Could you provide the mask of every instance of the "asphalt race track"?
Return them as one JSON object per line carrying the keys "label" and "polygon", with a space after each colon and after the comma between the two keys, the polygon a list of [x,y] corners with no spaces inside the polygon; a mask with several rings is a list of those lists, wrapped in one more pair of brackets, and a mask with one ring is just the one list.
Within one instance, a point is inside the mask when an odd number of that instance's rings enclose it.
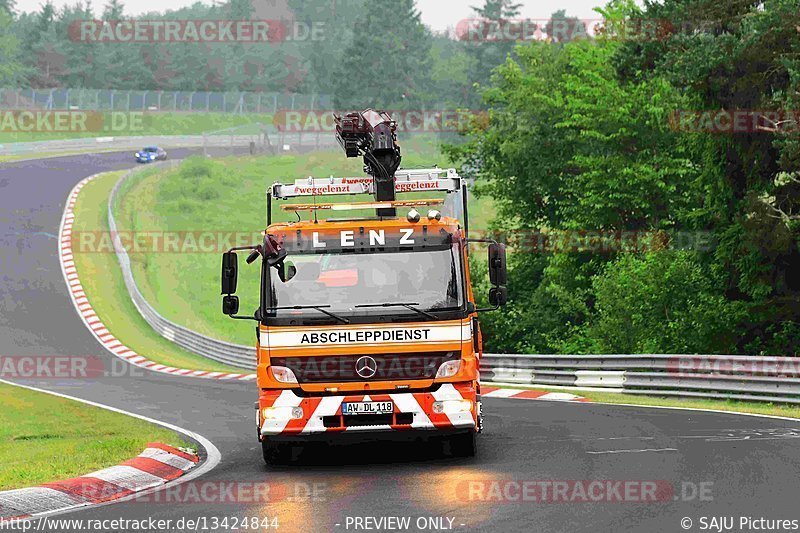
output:
{"label": "asphalt race track", "polygon": [[[191,500],[188,491],[166,502],[125,502],[68,513],[60,518],[153,519],[278,517],[280,531],[323,531],[392,530],[393,522],[356,521],[361,518],[410,517],[410,530],[417,530],[417,519],[445,517],[441,525],[432,520],[427,530],[443,529],[497,531],[682,531],[681,519],[689,517],[698,531],[701,517],[742,517],[796,520],[798,510],[796,488],[800,473],[800,422],[704,412],[504,399],[485,399],[486,431],[480,437],[478,457],[467,460],[442,458],[432,446],[402,443],[307,448],[296,465],[268,468],[263,464],[254,426],[255,384],[176,377],[137,369],[122,376],[86,381],[35,380],[27,384],[131,411],[188,429],[212,441],[223,455],[220,465],[193,483],[219,488],[235,485],[240,495],[221,503]],[[111,153],[89,156],[72,156],[0,165],[0,263],[2,311],[0,318],[0,355],[100,355],[112,359],[85,328],[70,301],[57,258],[56,235],[68,192],[79,180],[94,173],[135,166],[130,153]],[[653,502],[622,494],[626,502],[528,501],[513,482],[569,481],[647,481],[672,488]],[[247,485],[269,483],[271,502],[258,501],[246,493]],[[183,157],[189,150],[170,150],[170,158]],[[59,427],[56,413],[47,423]]]}

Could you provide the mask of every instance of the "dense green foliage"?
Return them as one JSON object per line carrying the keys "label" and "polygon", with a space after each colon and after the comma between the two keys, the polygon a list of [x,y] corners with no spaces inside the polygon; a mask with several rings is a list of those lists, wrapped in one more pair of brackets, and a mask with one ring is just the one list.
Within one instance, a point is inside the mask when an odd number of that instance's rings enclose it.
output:
{"label": "dense green foliage", "polygon": [[[515,55],[494,71],[491,86],[484,94],[490,120],[474,123],[466,144],[449,151],[476,173],[478,193],[495,198],[500,214],[494,225],[499,232],[540,231],[578,236],[586,232],[640,231],[638,246],[597,250],[575,247],[519,246],[511,259],[511,304],[503,314],[487,315],[485,328],[492,351],[642,353],[800,353],[800,139],[795,119],[788,115],[788,127],[726,133],[692,130],[675,123],[675,113],[684,110],[798,110],[800,79],[800,4],[795,0],[725,3],[706,0],[668,0],[639,7],[630,1],[614,0],[602,13],[610,22],[602,38],[558,44],[537,42],[518,47]],[[653,38],[622,38],[620,20],[669,20],[676,29]]]}

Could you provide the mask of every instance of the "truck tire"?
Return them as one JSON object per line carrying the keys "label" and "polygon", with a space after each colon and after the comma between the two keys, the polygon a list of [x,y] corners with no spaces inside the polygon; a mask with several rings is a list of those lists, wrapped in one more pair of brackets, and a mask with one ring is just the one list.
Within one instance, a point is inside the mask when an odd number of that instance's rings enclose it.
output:
{"label": "truck tire", "polygon": [[449,455],[453,457],[467,458],[476,456],[477,445],[475,432],[469,432],[456,434],[448,437],[445,441],[445,446],[449,448]]}
{"label": "truck tire", "polygon": [[267,465],[277,465],[284,464],[290,461],[292,457],[292,446],[288,443],[277,443],[266,439],[261,441],[263,456],[264,460]]}

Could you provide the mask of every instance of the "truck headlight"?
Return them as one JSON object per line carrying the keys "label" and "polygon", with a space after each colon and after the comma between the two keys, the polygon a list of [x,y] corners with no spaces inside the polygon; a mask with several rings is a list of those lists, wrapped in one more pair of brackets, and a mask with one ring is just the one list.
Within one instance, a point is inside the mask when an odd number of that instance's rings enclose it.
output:
{"label": "truck headlight", "polygon": [[284,383],[298,383],[296,376],[293,371],[289,368],[281,366],[272,366],[271,369],[273,377],[279,382]]}
{"label": "truck headlight", "polygon": [[460,369],[461,365],[461,359],[458,360],[448,361],[442,364],[437,371],[435,378],[448,378],[453,376],[457,374]]}
{"label": "truck headlight", "polygon": [[470,412],[472,409],[472,400],[461,399],[459,400],[449,400],[437,401],[433,403],[432,408],[433,412],[437,414],[453,414],[466,412]]}
{"label": "truck headlight", "polygon": [[301,407],[279,406],[274,406],[272,407],[267,407],[262,409],[262,416],[263,420],[278,420],[301,419],[303,418],[303,410]]}

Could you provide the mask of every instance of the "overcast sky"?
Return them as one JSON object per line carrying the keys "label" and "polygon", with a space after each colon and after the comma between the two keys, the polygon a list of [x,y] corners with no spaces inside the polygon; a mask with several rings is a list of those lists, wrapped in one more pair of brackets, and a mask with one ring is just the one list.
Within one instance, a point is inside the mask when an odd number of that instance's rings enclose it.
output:
{"label": "overcast sky", "polygon": [[[458,21],[472,16],[471,5],[483,5],[483,0],[415,0],[421,12],[423,22],[435,30],[445,30],[449,27],[455,27]],[[591,9],[596,6],[606,4],[605,0],[515,0],[522,5],[521,16],[533,19],[547,19],[554,12],[560,9],[565,9],[568,15],[580,18],[596,18],[597,16]],[[189,6],[198,0],[144,0],[124,1],[126,15],[130,16],[150,11],[161,11]],[[16,6],[18,11],[38,11],[44,0],[16,0]],[[57,7],[69,4],[74,4],[76,0],[52,0]],[[101,11],[105,0],[93,0],[96,12]]]}

